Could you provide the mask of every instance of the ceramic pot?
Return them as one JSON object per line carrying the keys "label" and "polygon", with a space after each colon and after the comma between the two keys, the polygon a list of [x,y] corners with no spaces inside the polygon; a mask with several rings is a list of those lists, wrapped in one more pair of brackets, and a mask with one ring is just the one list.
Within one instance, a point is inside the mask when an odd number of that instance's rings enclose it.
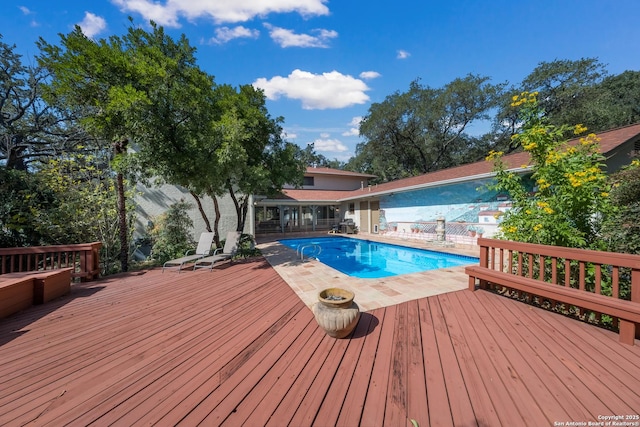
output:
{"label": "ceramic pot", "polygon": [[320,292],[318,296],[319,302],[313,306],[313,312],[320,327],[322,327],[329,336],[336,338],[344,338],[348,336],[356,326],[360,317],[360,313],[359,308],[354,301],[354,293],[345,289],[337,288],[329,288]]}

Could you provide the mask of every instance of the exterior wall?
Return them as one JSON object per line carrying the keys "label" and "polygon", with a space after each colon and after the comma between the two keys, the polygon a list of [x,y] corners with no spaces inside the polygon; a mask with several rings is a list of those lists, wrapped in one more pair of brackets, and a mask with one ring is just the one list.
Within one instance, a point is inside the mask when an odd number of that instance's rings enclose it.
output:
{"label": "exterior wall", "polygon": [[[137,206],[136,215],[135,237],[140,237],[144,235],[148,222],[167,211],[171,205],[182,199],[193,205],[188,213],[194,224],[192,232],[196,242],[202,232],[206,231],[205,224],[193,198],[187,190],[177,186],[169,185],[164,185],[157,187],[147,187],[139,184],[136,189],[138,194],[135,200]],[[219,226],[219,232],[222,240],[226,237],[227,232],[236,230],[237,224],[235,208],[231,196],[227,195],[218,198],[221,215]],[[203,207],[210,220],[212,228],[215,216],[212,198],[202,197],[202,203]],[[252,223],[251,218],[247,217],[245,229]]]}
{"label": "exterior wall", "polygon": [[[355,190],[368,185],[367,178],[339,175],[329,175],[321,174],[315,175],[311,173],[306,173],[305,176],[313,176],[314,180],[314,186],[302,186],[303,189],[316,190]],[[294,188],[291,186],[286,186],[283,188]]]}
{"label": "exterior wall", "polygon": [[395,231],[411,233],[413,224],[428,223],[435,223],[437,218],[444,218],[449,225],[458,224],[459,233],[463,233],[468,225],[480,226],[485,229],[485,235],[490,236],[496,232],[499,222],[499,216],[495,215],[498,211],[503,212],[507,209],[509,204],[505,196],[487,189],[490,179],[484,179],[460,183],[386,195],[380,198],[380,209],[384,212],[380,217],[380,229],[384,231],[392,231],[389,224],[395,225]]}
{"label": "exterior wall", "polygon": [[617,147],[618,148],[607,153],[606,168],[606,172],[609,174],[615,173],[623,167],[629,164],[631,160],[630,154],[634,151],[640,151],[640,141],[638,138],[634,138]]}

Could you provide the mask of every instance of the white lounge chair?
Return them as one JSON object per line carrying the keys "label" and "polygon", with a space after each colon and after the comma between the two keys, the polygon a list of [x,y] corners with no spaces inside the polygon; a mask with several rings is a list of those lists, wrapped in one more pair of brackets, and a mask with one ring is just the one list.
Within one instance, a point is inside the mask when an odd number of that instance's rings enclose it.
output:
{"label": "white lounge chair", "polygon": [[211,248],[214,238],[214,232],[204,232],[201,233],[198,245],[194,254],[189,255],[190,250],[187,251],[183,257],[165,262],[163,266],[163,273],[165,268],[172,268],[177,267],[179,273],[184,265],[184,264],[189,263],[207,256],[211,253]]}
{"label": "white lounge chair", "polygon": [[207,268],[211,271],[216,263],[224,260],[231,259],[237,251],[240,236],[240,232],[235,231],[228,233],[225,243],[224,248],[219,248],[215,250],[213,255],[201,258],[196,261],[193,269],[202,268]]}

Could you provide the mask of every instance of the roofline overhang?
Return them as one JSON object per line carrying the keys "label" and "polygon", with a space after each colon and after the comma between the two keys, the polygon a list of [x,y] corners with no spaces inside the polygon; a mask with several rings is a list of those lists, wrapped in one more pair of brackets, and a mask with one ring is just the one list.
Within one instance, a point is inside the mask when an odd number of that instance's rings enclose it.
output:
{"label": "roofline overhang", "polygon": [[[339,204],[356,200],[366,199],[388,195],[442,186],[483,179],[492,178],[496,176],[496,172],[492,171],[491,172],[455,178],[427,183],[417,184],[409,186],[379,191],[367,191],[367,188],[360,190],[358,194],[337,199],[325,200],[265,199],[256,202],[256,206],[263,206],[292,205],[296,206],[301,205],[328,205]],[[520,174],[524,174],[533,171],[532,167],[518,167],[505,170],[507,171]]]}
{"label": "roofline overhang", "polygon": [[[455,184],[474,180],[491,178],[496,176],[496,172],[492,172],[474,175],[427,183],[420,184],[404,187],[374,192],[369,192],[365,194],[352,196],[341,199],[338,200],[342,201],[347,201],[368,198],[374,196],[382,196],[386,195],[412,191],[428,188]],[[508,169],[507,172],[512,172],[522,174],[533,171],[531,167],[522,168],[521,166],[516,168]]]}
{"label": "roofline overhang", "polygon": [[256,206],[272,206],[285,205],[289,206],[316,205],[339,205],[341,201],[337,200],[299,200],[269,199],[264,199],[255,203]]}

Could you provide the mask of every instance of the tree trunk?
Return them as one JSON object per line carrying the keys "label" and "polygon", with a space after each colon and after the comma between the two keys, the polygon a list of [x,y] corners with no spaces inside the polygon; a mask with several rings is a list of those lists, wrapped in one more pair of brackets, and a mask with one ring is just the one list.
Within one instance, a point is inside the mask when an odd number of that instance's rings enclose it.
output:
{"label": "tree trunk", "polygon": [[[128,231],[126,205],[126,198],[124,180],[124,174],[118,171],[116,179],[116,186],[118,198],[119,235],[120,245],[120,253],[121,271],[124,272],[128,271],[129,246],[128,241]],[[116,155],[125,155],[128,141],[125,139],[114,143],[114,151]]]}
{"label": "tree trunk", "polygon": [[190,193],[195,200],[197,204],[200,213],[205,223],[206,230],[209,232],[212,232],[210,222],[204,210],[199,196],[192,191],[190,191]]}
{"label": "tree trunk", "polygon": [[234,203],[234,204],[236,211],[237,223],[237,227],[236,231],[242,232],[243,229],[242,229],[241,225],[243,224],[242,217],[242,208],[238,200],[235,195],[232,184],[229,182],[227,182],[228,188],[229,193]]}
{"label": "tree trunk", "polygon": [[213,201],[215,214],[214,225],[214,240],[217,248],[221,247],[220,240],[219,231],[219,227],[220,213],[219,204],[216,196],[215,195],[211,195]]}
{"label": "tree trunk", "polygon": [[119,225],[120,254],[121,270],[123,272],[128,271],[128,259],[129,255],[128,240],[128,229],[127,224],[126,203],[124,181],[124,177],[122,173],[118,172],[117,177],[118,207]]}
{"label": "tree trunk", "polygon": [[245,225],[247,212],[248,202],[249,197],[245,195],[242,199],[241,214],[242,212],[241,222],[239,226],[239,231],[242,233],[244,229]]}

